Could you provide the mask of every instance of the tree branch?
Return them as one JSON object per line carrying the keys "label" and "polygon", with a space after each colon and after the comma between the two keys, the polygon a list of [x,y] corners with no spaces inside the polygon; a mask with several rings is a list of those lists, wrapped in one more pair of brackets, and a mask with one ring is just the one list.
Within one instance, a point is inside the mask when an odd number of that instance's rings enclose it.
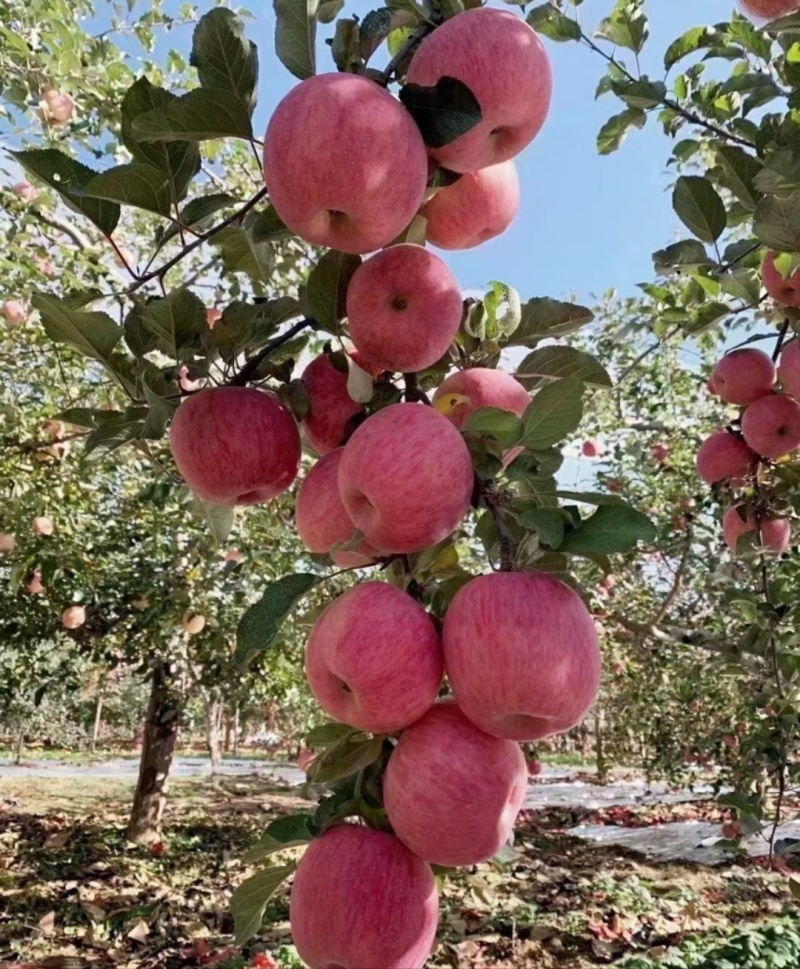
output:
{"label": "tree branch", "polygon": [[376,83],[386,87],[391,82],[392,78],[400,64],[417,45],[430,33],[435,29],[435,25],[425,22],[417,27],[417,28],[408,38],[397,52],[392,58],[387,66],[376,79]]}
{"label": "tree branch", "polygon": [[56,216],[47,215],[38,209],[34,209],[33,214],[43,223],[65,234],[78,246],[83,249],[87,249],[91,247],[92,241],[79,230],[62,221]]}
{"label": "tree branch", "polygon": [[304,318],[294,324],[284,333],[275,338],[264,346],[256,355],[246,362],[238,373],[228,382],[228,386],[245,386],[255,376],[261,363],[272,353],[303,330],[310,327],[317,327],[317,322],[312,318]]}
{"label": "tree branch", "polygon": [[664,601],[650,621],[649,625],[656,628],[666,615],[680,594],[682,586],[684,573],[688,565],[692,542],[692,528],[688,527],[683,553],[674,577],[672,586]]}

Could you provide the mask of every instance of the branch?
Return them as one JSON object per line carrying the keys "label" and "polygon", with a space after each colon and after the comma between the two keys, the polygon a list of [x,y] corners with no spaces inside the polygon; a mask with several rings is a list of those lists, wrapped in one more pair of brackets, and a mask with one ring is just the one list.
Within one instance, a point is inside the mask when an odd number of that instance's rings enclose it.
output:
{"label": "branch", "polygon": [[78,246],[83,249],[87,249],[91,247],[92,241],[79,230],[61,221],[58,217],[44,214],[40,209],[34,209],[33,214],[43,223],[67,235]]}
{"label": "branch", "polygon": [[405,402],[421,402],[429,406],[432,406],[429,398],[419,386],[417,373],[404,373],[405,391]]}
{"label": "branch", "polygon": [[671,626],[663,627],[635,622],[618,613],[613,613],[608,617],[614,622],[643,639],[652,639],[658,641],[698,647],[717,653],[738,656],[740,651],[737,645],[731,643],[728,637],[718,637],[712,636],[700,630],[691,630],[680,627]]}
{"label": "branch", "polygon": [[687,530],[686,539],[683,554],[675,574],[672,586],[664,601],[651,619],[650,625],[655,628],[664,618],[680,594],[685,571],[688,565],[691,550],[692,540],[692,530],[690,526]]}
{"label": "branch", "polygon": [[772,357],[773,362],[777,362],[779,357],[789,328],[790,322],[788,318],[783,321]]}
{"label": "branch", "polygon": [[425,22],[417,27],[417,28],[408,38],[392,58],[387,66],[375,80],[379,84],[384,87],[388,86],[398,67],[411,51],[430,33],[435,29],[435,25]]}
{"label": "branch", "polygon": [[515,540],[502,515],[500,497],[497,493],[492,481],[485,483],[482,492],[482,497],[495,522],[498,530],[500,542],[500,571],[509,572],[514,571],[513,550]]}
{"label": "branch", "polygon": [[260,365],[268,356],[303,330],[309,327],[318,327],[317,322],[312,318],[304,318],[294,324],[284,333],[275,338],[264,346],[256,355],[246,362],[239,372],[229,381],[228,386],[245,386],[255,375]]}

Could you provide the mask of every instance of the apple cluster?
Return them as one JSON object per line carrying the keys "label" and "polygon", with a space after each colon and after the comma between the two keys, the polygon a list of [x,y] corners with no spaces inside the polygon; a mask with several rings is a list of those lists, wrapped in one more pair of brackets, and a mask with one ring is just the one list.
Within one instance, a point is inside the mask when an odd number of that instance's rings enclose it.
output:
{"label": "apple cluster", "polygon": [[[505,230],[517,211],[520,187],[512,159],[534,138],[546,118],[551,92],[551,66],[539,39],[523,20],[508,11],[480,8],[455,15],[422,41],[408,67],[406,82],[430,88],[445,76],[463,81],[480,103],[481,121],[440,148],[426,148],[420,130],[405,106],[372,78],[345,73],[317,75],[299,83],[277,107],[264,136],[264,169],[271,202],[290,230],[309,243],[367,257],[349,281],[345,295],[347,330],[354,347],[318,355],[301,374],[308,405],[300,423],[272,394],[242,386],[215,387],[188,394],[172,421],[170,447],[184,479],[202,500],[226,506],[262,503],[289,489],[298,474],[303,440],[317,457],[298,489],[295,508],[296,529],[307,548],[346,569],[379,565],[434,546],[454,534],[471,509],[476,478],[461,427],[474,410],[490,406],[521,416],[531,401],[525,387],[504,371],[479,366],[453,373],[435,390],[431,403],[411,397],[370,411],[351,392],[352,382],[420,373],[445,358],[461,324],[465,301],[448,265],[423,245],[401,241],[408,225],[423,215],[427,240],[441,249],[470,248]],[[597,695],[601,658],[594,623],[579,595],[547,574],[504,571],[471,578],[455,594],[440,625],[416,595],[385,581],[362,581],[326,606],[307,641],[305,670],[310,688],[327,716],[358,731],[392,741],[381,787],[387,830],[350,823],[331,826],[310,845],[297,868],[291,896],[291,926],[298,953],[311,966],[421,968],[434,945],[439,900],[431,866],[470,866],[494,857],[509,841],[526,792],[528,771],[521,744],[568,730],[582,720]],[[447,170],[446,187],[429,189],[431,172]]]}
{"label": "apple cluster", "polygon": [[[747,347],[731,350],[717,362],[708,384],[708,391],[740,409],[740,417],[729,426],[718,430],[703,442],[697,453],[696,462],[699,474],[709,485],[728,485],[736,500],[724,513],[723,530],[726,543],[734,553],[742,536],[748,535],[761,547],[778,554],[784,553],[791,543],[791,524],[788,518],[775,514],[767,505],[761,480],[771,464],[785,459],[800,447],[800,343],[795,339],[782,347],[777,365],[773,358],[760,349]],[[768,251],[762,265],[763,282],[769,296],[783,307],[800,308],[800,270],[791,268],[785,275],[776,263],[776,253]],[[736,493],[745,493],[748,497],[739,500]]]}

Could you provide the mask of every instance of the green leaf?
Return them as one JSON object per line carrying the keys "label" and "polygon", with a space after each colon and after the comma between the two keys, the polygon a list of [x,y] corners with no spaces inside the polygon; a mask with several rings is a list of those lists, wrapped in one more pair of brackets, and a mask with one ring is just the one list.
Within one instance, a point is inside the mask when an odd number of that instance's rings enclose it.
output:
{"label": "green leaf", "polygon": [[321,0],[316,13],[316,18],[319,23],[327,24],[333,22],[344,7],[344,0]]}
{"label": "green leaf", "polygon": [[296,77],[302,80],[314,75],[316,68],[315,51],[317,0],[273,0],[273,8],[276,16],[275,37],[275,48],[277,56],[287,69]]}
{"label": "green leaf", "polygon": [[494,438],[505,448],[513,446],[519,439],[521,431],[521,421],[516,415],[507,411],[492,407],[481,407],[472,412],[464,422],[461,428],[462,432],[470,432]]}
{"label": "green leaf", "polygon": [[298,573],[285,576],[267,585],[259,601],[250,607],[240,620],[237,631],[237,641],[234,660],[240,668],[245,669],[254,657],[270,647],[278,636],[281,625],[300,599],[316,584],[321,580],[319,576],[309,573]]}
{"label": "green leaf", "polygon": [[766,195],[758,201],[755,212],[753,229],[757,238],[766,245],[780,251],[794,253],[800,252],[800,191],[785,197]]}
{"label": "green leaf", "polygon": [[527,528],[532,528],[536,530],[541,541],[553,549],[558,549],[563,539],[564,531],[564,517],[558,509],[546,508],[533,508],[515,516],[520,524]]}
{"label": "green leaf", "polygon": [[584,306],[551,299],[546,297],[536,297],[523,304],[521,312],[521,322],[510,338],[504,344],[510,346],[534,346],[543,339],[563,336],[576,331],[594,320],[593,312]]}
{"label": "green leaf", "polygon": [[357,17],[339,19],[336,25],[334,36],[331,45],[331,56],[338,70],[344,72],[363,73],[364,60],[361,53],[361,35]]}
{"label": "green leaf", "polygon": [[537,393],[523,415],[522,420],[522,436],[519,443],[531,450],[539,450],[547,448],[561,441],[576,430],[582,417],[582,401],[583,385],[581,381],[574,378],[567,378],[546,386]]}
{"label": "green leaf", "polygon": [[786,195],[800,190],[800,152],[790,149],[782,149],[769,155],[763,166],[757,164],[754,182],[758,191],[767,194]]}
{"label": "green leaf", "polygon": [[271,204],[267,209],[252,214],[251,229],[254,242],[277,241],[291,237],[292,233],[287,227]]}
{"label": "green leaf", "polygon": [[362,735],[356,734],[337,742],[316,758],[309,772],[309,781],[315,784],[330,784],[335,781],[357,773],[370,765],[381,756],[383,741],[382,737],[366,738]]}
{"label": "green leaf", "polygon": [[596,32],[597,36],[607,39],[617,46],[629,49],[636,53],[640,53],[649,34],[648,21],[643,8],[643,0],[617,0],[615,7],[610,16],[604,19],[600,24]]}
{"label": "green leaf", "polygon": [[331,333],[338,332],[338,323],[346,314],[346,295],[350,280],[362,262],[359,256],[342,253],[334,250],[329,250],[319,260],[309,274],[303,296],[304,312],[315,320],[321,328]]}
{"label": "green leaf", "polygon": [[509,336],[515,332],[521,322],[522,312],[520,297],[516,289],[502,282],[492,281],[488,292],[483,300],[486,319],[485,330],[487,339],[498,339]]}
{"label": "green leaf", "polygon": [[33,175],[60,194],[70,208],[85,216],[107,236],[112,234],[118,223],[120,216],[120,208],[117,204],[100,199],[84,196],[80,191],[97,175],[95,171],[55,148],[9,152],[29,175]]}
{"label": "green leaf", "polygon": [[727,226],[727,215],[723,201],[708,179],[698,176],[681,176],[677,180],[672,200],[675,212],[687,228],[700,240],[707,243],[715,243]]}
{"label": "green leaf", "polygon": [[49,338],[55,342],[69,345],[83,354],[108,366],[113,351],[123,337],[123,327],[115,323],[109,315],[100,311],[88,312],[71,310],[63,301],[52,295],[35,294],[32,299],[32,305],[40,314],[44,328]]}
{"label": "green leaf", "polygon": [[230,905],[234,920],[235,943],[240,946],[257,933],[261,925],[266,907],[271,897],[284,881],[294,872],[296,864],[267,868],[246,880],[233,892]]}
{"label": "green leaf", "polygon": [[548,2],[529,10],[526,19],[528,24],[536,31],[557,42],[581,40],[581,30],[577,21],[565,15],[549,2]]}
{"label": "green leaf", "polygon": [[172,195],[169,175],[162,170],[151,165],[139,162],[134,162],[118,166],[97,175],[86,184],[81,191],[83,195],[131,206],[166,216],[170,216]]}
{"label": "green leaf", "polygon": [[215,543],[220,547],[224,544],[234,524],[235,510],[232,506],[219,506],[203,501],[197,496],[193,494],[193,510],[196,515],[204,520],[208,525]]}
{"label": "green leaf", "polygon": [[560,547],[560,551],[583,555],[590,554],[610,555],[627,551],[635,547],[638,542],[650,543],[656,539],[656,528],[647,516],[627,505],[601,505],[591,517],[583,521],[580,528],[566,535]]}
{"label": "green leaf", "polygon": [[240,226],[232,225],[216,233],[212,238],[212,244],[219,247],[224,267],[229,273],[243,272],[255,281],[264,284],[269,283],[274,265],[274,254],[270,243],[256,240],[254,236],[255,214],[249,213]]}
{"label": "green leaf", "polygon": [[612,387],[612,381],[604,367],[590,354],[571,347],[561,346],[546,346],[535,350],[520,363],[515,376],[530,392],[549,381],[567,378],[576,378],[587,384],[602,387]]}
{"label": "green leaf", "polygon": [[709,26],[693,27],[669,45],[664,57],[665,70],[669,71],[674,64],[689,54],[701,49],[712,46],[720,41],[720,33],[715,27]]}
{"label": "green leaf", "polygon": [[134,161],[154,166],[167,174],[170,180],[172,197],[177,201],[183,199],[193,178],[200,170],[200,155],[198,146],[188,141],[176,141],[168,144],[143,142],[134,136],[133,125],[137,118],[152,111],[157,112],[164,111],[168,105],[177,101],[178,96],[151,84],[144,76],[132,84],[127,91],[121,105],[121,135],[123,142],[133,156]]}
{"label": "green leaf", "polygon": [[247,850],[243,857],[243,861],[248,864],[254,864],[275,852],[310,843],[318,832],[314,823],[313,815],[306,813],[301,813],[278,818],[270,823],[257,842]]}
{"label": "green leaf", "polygon": [[355,730],[349,725],[333,721],[316,726],[306,734],[305,739],[306,744],[310,747],[326,747],[330,744],[340,740],[344,737],[351,735]]}
{"label": "green leaf", "polygon": [[762,163],[746,151],[736,146],[717,144],[715,148],[717,160],[720,170],[720,181],[727,188],[750,210],[754,209],[761,190],[757,188],[760,173],[762,169]]}
{"label": "green leaf", "polygon": [[400,99],[412,116],[420,130],[425,144],[434,149],[443,147],[472,129],[481,121],[482,115],[480,105],[476,97],[462,81],[452,77],[443,76],[431,88],[409,83],[400,90]]}
{"label": "green leaf", "polygon": [[242,21],[233,11],[222,7],[218,7],[203,15],[194,32],[190,62],[197,70],[202,88],[224,91],[241,102],[248,114],[252,115],[256,102],[256,89],[258,73],[258,56],[255,44],[247,39]]}
{"label": "green leaf", "polygon": [[[183,226],[197,231],[205,229],[214,214],[238,201],[235,197],[226,193],[215,193],[198,197],[187,202],[180,214],[180,220]],[[171,222],[157,237],[159,248],[171,239],[179,235],[179,228],[177,224]]]}
{"label": "green leaf", "polygon": [[145,377],[141,382],[142,391],[149,409],[148,414],[141,432],[141,438],[148,440],[159,440],[164,437],[167,426],[177,409],[178,401],[169,398],[170,393],[174,393],[174,388],[169,385],[160,372],[150,378]]}
{"label": "green leaf", "polygon": [[174,289],[165,299],[152,300],[142,309],[142,323],[157,336],[159,349],[172,360],[180,361],[182,357],[181,351],[186,348],[199,348],[200,338],[205,335],[208,329],[205,304],[196,295],[186,288]]}
{"label": "green leaf", "polygon": [[241,101],[233,98],[227,92],[199,88],[167,103],[163,108],[143,113],[132,122],[132,133],[137,140],[147,142],[200,141],[232,137],[252,140],[253,134],[250,116]]}
{"label": "green leaf", "polygon": [[611,85],[612,91],[632,109],[650,109],[662,103],[666,97],[666,86],[660,81],[654,82],[645,77],[631,81],[626,79],[622,80],[612,80]]}
{"label": "green leaf", "polygon": [[696,240],[682,240],[654,253],[653,258],[655,271],[660,275],[670,275],[673,270],[692,267],[710,266],[714,263],[709,257],[703,245]]}
{"label": "green leaf", "polygon": [[645,112],[640,109],[629,108],[611,118],[601,127],[597,140],[597,149],[599,154],[604,155],[612,153],[618,149],[631,128],[642,128],[646,122],[647,116]]}

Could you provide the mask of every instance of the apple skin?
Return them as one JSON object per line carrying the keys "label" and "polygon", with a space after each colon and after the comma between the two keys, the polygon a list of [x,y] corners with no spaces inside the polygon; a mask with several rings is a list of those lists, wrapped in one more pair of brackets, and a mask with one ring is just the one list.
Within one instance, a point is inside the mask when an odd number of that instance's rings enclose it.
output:
{"label": "apple skin", "polygon": [[451,866],[475,865],[498,854],[509,838],[527,790],[527,765],[518,743],[489,736],[470,722],[453,701],[444,701],[437,704],[403,732],[389,760],[383,780],[384,807],[395,834],[415,855],[432,864]]}
{"label": "apple skin", "polygon": [[299,432],[292,416],[270,395],[254,389],[239,387],[217,387],[203,390],[185,399],[174,416],[170,431],[170,441],[173,457],[187,484],[202,500],[219,505],[250,505],[266,501],[286,491],[295,479],[299,468],[301,447]]}
{"label": "apple skin", "polygon": [[454,77],[466,84],[481,105],[482,119],[475,127],[443,147],[430,152],[440,165],[455,172],[472,172],[508,160],[521,152],[538,134],[548,114],[552,92],[552,73],[548,55],[540,39],[522,19],[509,11],[482,7],[460,13],[440,26],[422,42],[409,67],[407,82],[432,87],[443,76]]}
{"label": "apple skin", "polygon": [[727,353],[716,365],[712,377],[714,392],[728,403],[738,405],[748,405],[772,391],[776,381],[776,368],[771,358],[762,351],[754,348],[742,348]]}
{"label": "apple skin", "polygon": [[[492,407],[513,413],[520,418],[530,403],[530,396],[521,383],[509,374],[501,370],[477,367],[459,371],[447,377],[435,391],[432,400],[437,409],[458,428],[462,426],[467,417],[477,409],[485,407]],[[454,397],[452,401],[446,400],[450,396]]]}
{"label": "apple skin", "polygon": [[16,539],[15,535],[8,533],[0,533],[0,553],[8,553],[13,551],[16,546]]}
{"label": "apple skin", "polygon": [[70,95],[58,91],[48,84],[43,91],[43,97],[46,107],[46,117],[49,122],[56,125],[66,124],[72,117],[74,113],[74,102]]}
{"label": "apple skin", "polygon": [[316,554],[330,554],[334,563],[344,568],[370,565],[380,554],[364,541],[356,548],[330,552],[336,544],[350,542],[356,530],[342,503],[338,487],[338,469],[343,449],[337,449],[321,457],[312,467],[298,489],[295,507],[295,522],[299,536],[308,550]]}
{"label": "apple skin", "polygon": [[[778,554],[784,553],[791,543],[791,522],[785,518],[766,518],[761,521],[760,534],[760,543],[766,548]],[[757,528],[756,516],[752,512],[748,515],[746,521],[741,518],[739,511],[740,506],[731,506],[726,512],[723,518],[723,529],[725,541],[731,551],[736,552],[739,538],[746,533],[755,532]]]}
{"label": "apple skin", "polygon": [[264,140],[264,171],[271,202],[288,227],[305,241],[349,253],[367,253],[388,245],[412,221],[422,203],[428,176],[427,154],[421,135],[410,114],[391,94],[369,79],[349,73],[325,73],[303,80],[279,103],[269,123]]}
{"label": "apple skin", "polygon": [[582,450],[582,455],[588,458],[595,458],[600,456],[602,452],[600,445],[594,440],[590,439],[583,442],[581,451]]}
{"label": "apple skin", "polygon": [[747,478],[754,471],[757,456],[743,440],[724,430],[718,430],[711,435],[701,444],[696,456],[696,467],[701,478],[709,485],[717,483],[730,478],[737,479]]}
{"label": "apple skin", "polygon": [[740,5],[747,14],[753,17],[769,21],[797,11],[800,7],[800,0],[740,0]]}
{"label": "apple skin", "polygon": [[352,521],[372,546],[386,553],[418,552],[443,540],[455,530],[469,510],[474,482],[474,475],[468,449],[461,435],[451,423],[434,409],[421,404],[404,403],[391,405],[377,412],[358,427],[346,446],[339,466],[338,483],[343,503]]}
{"label": "apple skin", "polygon": [[52,536],[54,529],[54,525],[51,519],[45,516],[40,516],[35,518],[31,528],[32,534],[35,536]]}
{"label": "apple skin", "polygon": [[601,662],[598,639],[592,616],[576,592],[545,573],[518,573],[500,572],[474,578],[456,593],[445,616],[442,636],[447,674],[454,698],[465,715],[478,727],[493,736],[520,741],[532,741],[567,730],[581,722],[594,701],[599,687]]}
{"label": "apple skin", "polygon": [[800,403],[786,395],[772,394],[760,398],[748,407],[742,418],[741,427],[745,442],[758,454],[764,457],[775,460],[796,450],[800,445]]}
{"label": "apple skin", "polygon": [[22,324],[25,320],[27,316],[27,312],[23,304],[17,300],[8,300],[3,302],[1,310],[6,321],[9,326],[16,326]]}
{"label": "apple skin", "polygon": [[446,353],[459,328],[463,313],[463,300],[457,278],[440,258],[420,245],[401,244],[383,250],[364,262],[353,275],[348,288],[346,302],[350,336],[357,348],[371,364],[387,371],[402,372],[417,372],[433,365]]}
{"label": "apple skin", "polygon": [[529,776],[533,777],[538,776],[542,773],[543,767],[540,761],[533,759],[527,761],[527,769]]}
{"label": "apple skin", "polygon": [[796,399],[800,398],[800,342],[795,338],[782,349],[778,370],[778,377],[783,388],[788,394]]}
{"label": "apple skin", "polygon": [[38,193],[34,186],[26,180],[22,180],[14,185],[13,190],[14,194],[23,201],[28,202],[33,201],[36,197]]}
{"label": "apple skin", "polygon": [[35,571],[33,574],[26,587],[30,595],[40,595],[45,593],[46,591],[41,579],[41,575],[39,571]]}
{"label": "apple skin", "polygon": [[323,455],[340,447],[347,432],[350,420],[364,412],[364,406],[350,398],[347,387],[348,374],[337,370],[332,363],[329,355],[323,353],[312,361],[303,372],[302,377],[309,399],[309,412],[302,424],[307,441],[318,455]]}
{"label": "apple skin", "polygon": [[506,231],[518,213],[520,205],[520,181],[514,161],[507,161],[475,172],[465,174],[455,182],[438,190],[422,208],[421,213],[427,220],[426,239],[432,245],[443,250],[460,250],[473,248],[494,238]]}
{"label": "apple skin", "polygon": [[[762,281],[769,296],[777,302],[783,305],[796,308],[800,306],[800,268],[796,269],[788,278],[784,278],[776,266],[774,251],[767,251],[762,264]],[[800,4],[796,4],[794,9],[800,8]]]}
{"label": "apple skin", "polygon": [[85,624],[86,620],[86,611],[83,606],[75,605],[65,609],[61,616],[61,622],[63,627],[68,630],[76,630]]}
{"label": "apple skin", "polygon": [[329,829],[307,848],[296,870],[290,896],[290,921],[293,940],[301,959],[310,967],[351,969],[422,969],[433,947],[438,921],[438,894],[434,877],[429,865],[412,854],[398,839],[387,833],[352,824],[340,824]]}
{"label": "apple skin", "polygon": [[421,605],[400,589],[387,583],[373,581],[358,584],[332,602],[315,622],[306,646],[305,669],[311,690],[324,710],[334,719],[370,733],[392,733],[406,727],[424,714],[436,700],[443,675],[443,659],[440,639],[432,620]]}

